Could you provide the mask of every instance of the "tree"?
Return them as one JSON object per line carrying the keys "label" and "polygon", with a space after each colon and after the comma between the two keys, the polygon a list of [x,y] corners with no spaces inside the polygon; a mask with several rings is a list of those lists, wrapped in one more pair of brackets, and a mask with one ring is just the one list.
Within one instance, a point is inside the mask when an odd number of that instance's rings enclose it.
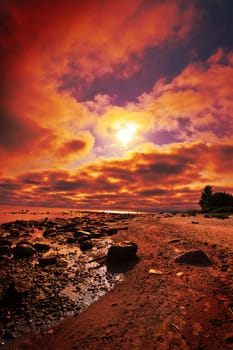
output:
{"label": "tree", "polygon": [[199,202],[200,207],[201,205],[202,210],[206,210],[209,209],[209,205],[211,198],[213,194],[213,191],[211,186],[209,185],[207,185],[204,189],[202,193],[201,198]]}

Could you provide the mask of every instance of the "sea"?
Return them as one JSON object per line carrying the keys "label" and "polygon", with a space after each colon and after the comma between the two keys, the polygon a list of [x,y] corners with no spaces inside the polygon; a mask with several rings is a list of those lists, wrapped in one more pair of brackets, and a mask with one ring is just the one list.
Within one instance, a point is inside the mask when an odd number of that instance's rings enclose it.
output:
{"label": "sea", "polygon": [[46,218],[50,219],[61,218],[70,218],[80,216],[80,218],[83,214],[92,213],[108,213],[131,214],[139,214],[139,213],[143,214],[143,212],[130,211],[122,210],[92,210],[88,209],[86,210],[82,209],[82,210],[71,208],[73,209],[65,208],[60,208],[38,207],[16,206],[10,206],[0,205],[0,224],[17,220],[38,220]]}

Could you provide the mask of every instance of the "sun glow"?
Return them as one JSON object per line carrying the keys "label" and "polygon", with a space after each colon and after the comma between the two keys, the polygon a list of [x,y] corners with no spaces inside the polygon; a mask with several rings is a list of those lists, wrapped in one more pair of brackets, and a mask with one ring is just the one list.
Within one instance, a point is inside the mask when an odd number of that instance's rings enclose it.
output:
{"label": "sun glow", "polygon": [[117,137],[124,147],[127,147],[130,142],[131,142],[135,135],[137,128],[137,127],[135,124],[131,123],[126,123],[118,129],[117,133]]}

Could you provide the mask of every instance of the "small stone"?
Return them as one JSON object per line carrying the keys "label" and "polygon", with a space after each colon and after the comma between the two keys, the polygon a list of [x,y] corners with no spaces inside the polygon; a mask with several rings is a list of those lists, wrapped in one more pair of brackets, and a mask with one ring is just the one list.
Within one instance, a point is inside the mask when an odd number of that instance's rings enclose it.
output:
{"label": "small stone", "polygon": [[228,264],[223,264],[221,268],[221,271],[224,272],[228,270],[229,266]]}
{"label": "small stone", "polygon": [[77,230],[73,232],[73,234],[75,238],[79,238],[80,239],[81,237],[85,239],[89,239],[92,238],[92,233],[84,230]]}
{"label": "small stone", "polygon": [[149,269],[149,274],[159,275],[163,275],[164,273],[162,271],[155,269],[151,268],[153,269]]}
{"label": "small stone", "polygon": [[39,265],[41,266],[45,266],[50,265],[57,264],[58,261],[57,256],[53,255],[49,256],[47,256],[39,258]]}
{"label": "small stone", "polygon": [[16,245],[16,246],[13,250],[14,257],[21,258],[26,258],[34,255],[35,251],[35,250],[31,245],[27,244],[18,244],[20,245]]}
{"label": "small stone", "polygon": [[11,237],[19,237],[20,235],[19,231],[15,229],[11,229],[10,232]]}
{"label": "small stone", "polygon": [[107,235],[111,235],[109,236],[116,234],[117,234],[118,230],[117,228],[111,228],[107,229],[107,233],[106,231]]}
{"label": "small stone", "polygon": [[68,237],[66,240],[66,243],[71,244],[76,242],[76,238],[72,237]]}
{"label": "small stone", "polygon": [[30,246],[33,247],[33,243],[30,241],[26,240],[22,240],[18,242],[17,245],[19,246],[20,245],[24,245],[25,244]]}
{"label": "small stone", "polygon": [[0,256],[6,255],[10,255],[11,251],[9,246],[7,245],[4,245],[0,246]]}
{"label": "small stone", "polygon": [[56,229],[54,228],[48,228],[50,229],[46,229],[43,233],[43,236],[46,237],[55,237],[56,235]]}
{"label": "small stone", "polygon": [[83,251],[89,250],[93,248],[93,244],[89,239],[89,241],[87,240],[85,241],[83,241],[79,243],[80,245],[80,249]]}
{"label": "small stone", "polygon": [[32,285],[30,282],[21,280],[19,279],[14,279],[14,280],[10,285],[7,290],[5,297],[9,298],[14,298],[15,295],[16,297],[27,293],[32,289]]}
{"label": "small stone", "polygon": [[175,258],[175,262],[183,264],[188,264],[198,266],[209,266],[212,264],[210,259],[208,257],[203,251],[199,250],[194,250],[196,251],[192,251],[186,252],[182,254]]}
{"label": "small stone", "polygon": [[10,240],[4,239],[0,239],[0,246],[6,246],[6,245],[10,247],[11,247],[12,243]]}
{"label": "small stone", "polygon": [[233,333],[229,333],[225,335],[225,342],[229,344],[233,344]]}
{"label": "small stone", "polygon": [[173,239],[168,242],[169,243],[176,243],[180,242],[180,239],[176,238],[178,239]]}
{"label": "small stone", "polygon": [[35,242],[34,247],[37,251],[48,251],[50,249],[50,245],[45,243],[36,243]]}

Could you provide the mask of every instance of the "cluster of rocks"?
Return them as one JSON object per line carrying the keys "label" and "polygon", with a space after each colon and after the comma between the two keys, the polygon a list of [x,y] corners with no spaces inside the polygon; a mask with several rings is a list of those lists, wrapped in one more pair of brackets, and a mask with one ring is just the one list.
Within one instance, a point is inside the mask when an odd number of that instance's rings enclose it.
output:
{"label": "cluster of rocks", "polygon": [[122,230],[128,230],[128,222],[134,215],[97,213],[82,215],[71,219],[63,218],[24,221],[18,220],[0,225],[0,259],[1,263],[0,292],[0,324],[2,332],[1,342],[17,336],[22,332],[47,328],[59,321],[67,315],[78,313],[94,300],[111,288],[122,276],[118,274],[112,274],[106,265],[113,263],[122,262],[132,259],[136,256],[137,247],[133,243],[127,242],[114,245],[111,236]]}

